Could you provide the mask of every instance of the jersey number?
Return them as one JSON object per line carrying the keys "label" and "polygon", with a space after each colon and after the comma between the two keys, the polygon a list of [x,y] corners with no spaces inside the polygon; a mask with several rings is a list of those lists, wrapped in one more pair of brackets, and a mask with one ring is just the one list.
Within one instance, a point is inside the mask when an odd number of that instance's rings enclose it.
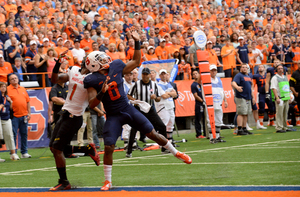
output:
{"label": "jersey number", "polygon": [[77,87],[77,83],[76,85],[75,83],[72,89],[71,96],[70,94],[70,99],[71,101],[74,94]]}
{"label": "jersey number", "polygon": [[118,89],[117,84],[115,81],[113,81],[108,85],[110,85],[108,89],[108,92],[111,100],[114,101],[121,97],[121,96]]}
{"label": "jersey number", "polygon": [[266,79],[259,79],[259,80],[261,83],[261,87],[263,87],[266,81]]}

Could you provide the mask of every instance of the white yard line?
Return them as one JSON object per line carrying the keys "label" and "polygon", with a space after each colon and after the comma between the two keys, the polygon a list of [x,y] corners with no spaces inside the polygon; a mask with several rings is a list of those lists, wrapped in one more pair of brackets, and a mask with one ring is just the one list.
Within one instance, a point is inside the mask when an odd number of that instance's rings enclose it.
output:
{"label": "white yard line", "polygon": [[[229,149],[235,149],[243,147],[250,147],[262,145],[283,143],[291,142],[300,141],[300,139],[291,139],[289,140],[285,140],[270,142],[257,143],[253,144],[240,145],[228,147],[223,147],[208,149],[202,150],[190,151],[184,152],[187,153],[197,153],[211,151],[215,151]],[[128,158],[118,159],[114,160],[114,166],[128,166],[149,165],[187,165],[183,163],[169,163],[147,164],[118,164],[118,162],[123,161],[133,160],[140,159],[146,159],[156,157],[165,157],[168,155],[152,155],[150,156],[144,156],[140,157]],[[197,163],[193,163],[193,165],[212,164],[217,164],[215,165],[224,164],[248,164],[252,163],[254,164],[259,163],[263,164],[272,163],[300,163],[300,161],[266,161],[264,162],[209,162]],[[20,175],[20,173],[30,174],[32,174],[27,172],[44,171],[51,171],[56,169],[56,167],[49,167],[45,168],[32,169],[17,171],[0,173],[0,175]],[[83,163],[77,164],[67,165],[67,167],[75,167],[90,166],[95,163]]]}

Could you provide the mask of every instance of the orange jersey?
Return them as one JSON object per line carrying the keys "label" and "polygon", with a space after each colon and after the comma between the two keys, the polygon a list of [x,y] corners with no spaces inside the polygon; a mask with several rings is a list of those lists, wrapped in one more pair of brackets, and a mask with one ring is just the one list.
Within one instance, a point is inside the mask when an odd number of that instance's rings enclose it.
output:
{"label": "orange jersey", "polygon": [[[300,61],[300,47],[296,47],[294,50],[292,47],[292,51],[295,55],[293,59],[293,61]],[[292,68],[293,72],[294,71],[298,69],[298,65],[296,64],[294,64]]]}
{"label": "orange jersey", "polygon": [[116,52],[112,53],[108,51],[108,52],[105,53],[110,56],[112,60],[113,61],[121,58],[120,57],[120,56],[118,52]]}
{"label": "orange jersey", "polygon": [[151,55],[147,54],[145,54],[145,58],[146,57],[148,61],[154,60],[158,60],[158,58],[155,53]]}
{"label": "orange jersey", "polygon": [[209,54],[209,60],[208,58],[209,61],[210,66],[211,64],[218,65],[218,57],[214,49],[210,49],[212,50],[207,50]]}

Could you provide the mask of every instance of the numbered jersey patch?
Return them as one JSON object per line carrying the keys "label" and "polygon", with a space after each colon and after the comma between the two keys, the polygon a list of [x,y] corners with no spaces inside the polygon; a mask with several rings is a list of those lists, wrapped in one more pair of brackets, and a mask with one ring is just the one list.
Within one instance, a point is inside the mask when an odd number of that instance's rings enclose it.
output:
{"label": "numbered jersey patch", "polygon": [[82,75],[80,72],[80,68],[76,66],[72,67],[71,67],[66,71],[69,76],[68,94],[66,100],[66,101],[62,109],[64,109],[68,111],[72,114],[77,116],[81,116],[84,112],[86,108],[88,105],[88,97],[87,90],[84,88],[83,81],[86,75]]}
{"label": "numbered jersey patch", "polygon": [[[107,114],[115,114],[126,108],[128,106],[126,93],[124,92],[123,81],[123,70],[126,65],[120,60],[114,60],[110,65],[109,69],[108,70],[108,77],[109,75],[110,79],[108,82],[109,87],[108,91],[104,94],[102,101],[104,105],[105,110]],[[94,73],[88,75],[84,80],[84,86],[86,89],[92,87],[98,92],[100,92],[103,84],[106,79],[107,76],[99,73],[98,72],[94,72]]]}

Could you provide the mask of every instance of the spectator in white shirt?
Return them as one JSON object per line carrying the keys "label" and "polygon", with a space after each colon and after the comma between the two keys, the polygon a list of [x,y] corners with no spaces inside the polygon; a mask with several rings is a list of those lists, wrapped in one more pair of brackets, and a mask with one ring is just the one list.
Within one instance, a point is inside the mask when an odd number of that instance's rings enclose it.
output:
{"label": "spectator in white shirt", "polygon": [[80,41],[81,40],[77,39],[74,41],[75,49],[74,47],[71,51],[73,55],[74,59],[74,61],[75,65],[80,66],[82,61],[85,56],[85,52],[84,50],[80,48]]}

